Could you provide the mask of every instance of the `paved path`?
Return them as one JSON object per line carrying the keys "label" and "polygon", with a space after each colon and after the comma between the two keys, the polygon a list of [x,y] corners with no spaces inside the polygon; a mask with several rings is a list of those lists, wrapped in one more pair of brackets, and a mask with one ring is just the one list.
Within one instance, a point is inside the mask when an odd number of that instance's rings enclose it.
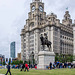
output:
{"label": "paved path", "polygon": [[4,75],[5,74],[0,74],[0,75]]}

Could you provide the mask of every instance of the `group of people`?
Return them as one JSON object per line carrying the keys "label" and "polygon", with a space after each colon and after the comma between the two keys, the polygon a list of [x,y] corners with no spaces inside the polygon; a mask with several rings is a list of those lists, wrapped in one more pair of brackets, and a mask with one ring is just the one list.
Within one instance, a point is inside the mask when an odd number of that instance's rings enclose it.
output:
{"label": "group of people", "polygon": [[[37,69],[37,64],[34,65],[30,64],[28,66],[27,62],[26,64],[22,64],[22,67],[20,71],[24,70],[25,72],[27,70],[28,72],[30,67],[32,69],[33,68]],[[24,69],[25,67],[25,71]]]}
{"label": "group of people", "polygon": [[62,63],[58,61],[56,63],[55,61],[52,65],[51,61],[48,68],[52,69],[59,68],[71,68],[69,69],[74,68],[75,68],[75,64],[68,62]]}
{"label": "group of people", "polygon": [[[27,63],[25,64],[23,64],[22,67],[20,71],[24,70],[25,72],[26,70],[29,71],[29,67]],[[24,69],[25,67],[25,71]]]}
{"label": "group of people", "polygon": [[[51,70],[51,69],[60,68],[71,68],[69,69],[74,68],[75,68],[75,64],[68,62],[62,63],[58,61],[52,64],[52,62],[50,62],[49,66],[47,68]],[[29,71],[29,68],[32,68],[32,65],[28,65],[26,62],[24,65],[23,63],[21,70],[20,71],[22,71],[22,70],[26,71],[26,70]],[[5,75],[9,74],[8,73],[9,71],[10,75],[11,75],[10,69],[10,65],[6,64],[7,66],[7,71]],[[37,69],[37,65],[34,65],[34,68]],[[25,69],[25,70],[24,70],[24,69]]]}
{"label": "group of people", "polygon": [[[24,65],[23,63],[21,71],[25,68],[24,72],[25,71],[27,71],[25,70],[29,71],[29,67],[27,63]],[[9,72],[10,74],[11,75],[10,66],[8,63],[6,63],[7,67],[7,71],[5,75],[7,75]]]}

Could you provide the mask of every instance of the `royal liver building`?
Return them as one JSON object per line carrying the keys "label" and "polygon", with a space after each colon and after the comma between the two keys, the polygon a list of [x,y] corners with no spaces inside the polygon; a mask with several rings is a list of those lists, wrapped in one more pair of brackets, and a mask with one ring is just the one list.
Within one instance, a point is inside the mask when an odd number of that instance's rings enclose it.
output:
{"label": "royal liver building", "polygon": [[[28,19],[26,20],[26,24],[22,30],[21,33],[21,56],[22,60],[25,60],[23,61],[28,60],[35,59],[36,64],[38,60],[38,54],[41,49],[42,51],[42,48],[40,40],[40,36],[41,34],[44,35],[44,33],[47,34],[48,40],[52,42],[51,49],[51,50],[55,52],[55,54],[62,54],[64,55],[69,54],[69,55],[73,54],[73,33],[72,24],[72,20],[70,16],[69,11],[66,11],[64,17],[64,19],[63,19],[61,24],[59,19],[57,19],[57,15],[56,15],[53,13],[52,13],[48,15],[46,15],[46,12],[44,10],[44,3],[42,3],[42,0],[33,0],[31,4],[30,5],[30,12],[28,14]],[[46,46],[45,45],[45,50],[48,50]]]}

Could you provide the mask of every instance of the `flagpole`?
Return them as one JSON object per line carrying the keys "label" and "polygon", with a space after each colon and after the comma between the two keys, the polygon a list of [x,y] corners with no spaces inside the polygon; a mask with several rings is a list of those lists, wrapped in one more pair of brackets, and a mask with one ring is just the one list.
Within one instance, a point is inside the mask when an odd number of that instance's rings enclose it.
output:
{"label": "flagpole", "polygon": [[68,10],[68,7],[65,9]]}

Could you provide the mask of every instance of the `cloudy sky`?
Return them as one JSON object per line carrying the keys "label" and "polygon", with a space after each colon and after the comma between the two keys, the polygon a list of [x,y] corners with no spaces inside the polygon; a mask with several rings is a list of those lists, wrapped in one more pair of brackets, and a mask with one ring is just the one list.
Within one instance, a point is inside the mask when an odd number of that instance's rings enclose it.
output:
{"label": "cloudy sky", "polygon": [[[21,30],[24,26],[25,25],[25,21],[28,17],[28,13],[30,10],[30,2],[31,4],[32,0],[0,0],[0,54],[6,55],[4,56],[6,57],[10,57],[10,43],[13,41],[17,42],[16,43],[16,53],[21,52],[21,41],[20,34]],[[71,15],[71,17],[74,21],[75,17],[75,0],[62,0],[64,1],[60,0],[43,0],[41,1],[45,3],[45,12],[46,10],[47,14],[50,14],[52,12],[56,14],[59,20],[60,19],[62,22],[63,16],[65,13],[67,6],[68,8],[68,9]]]}

